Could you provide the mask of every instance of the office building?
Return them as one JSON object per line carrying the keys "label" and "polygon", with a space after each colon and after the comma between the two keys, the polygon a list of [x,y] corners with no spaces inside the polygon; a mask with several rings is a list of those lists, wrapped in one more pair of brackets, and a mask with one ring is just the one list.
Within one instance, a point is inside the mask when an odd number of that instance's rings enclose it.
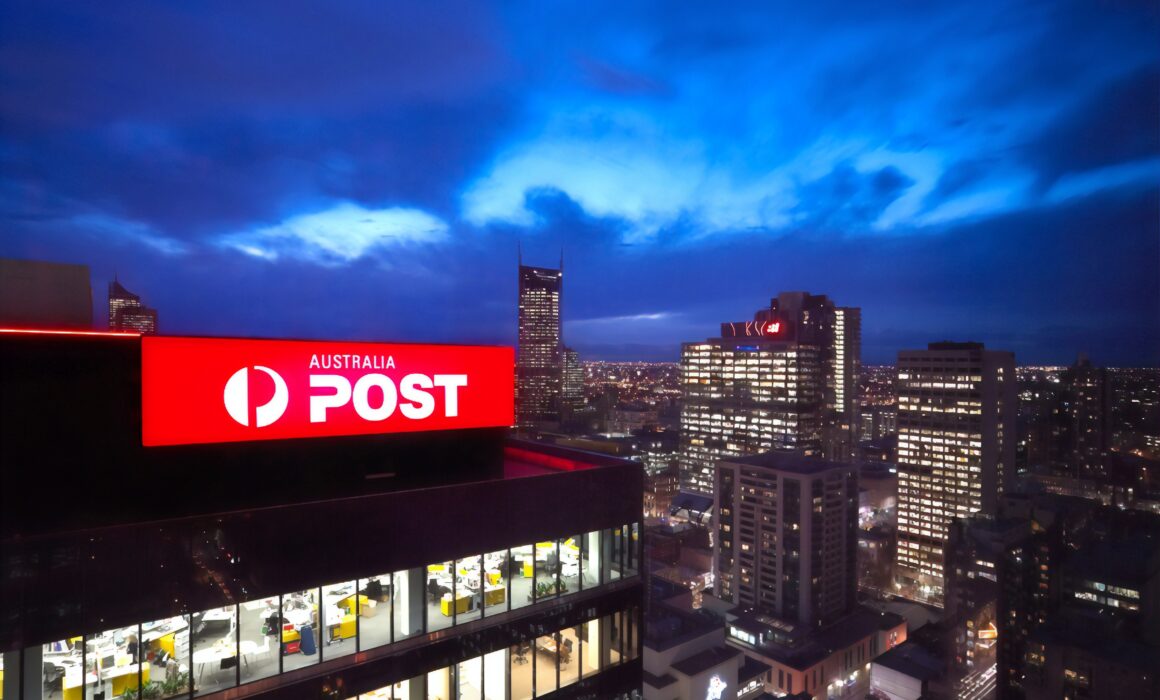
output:
{"label": "office building", "polygon": [[944,549],[951,520],[979,513],[987,517],[995,517],[999,498],[1009,490],[1014,477],[1016,396],[1013,353],[986,350],[981,343],[931,343],[926,350],[903,350],[898,355],[898,448],[898,537],[896,571],[896,592],[909,598],[941,606],[943,597]]}
{"label": "office building", "polygon": [[564,379],[564,354],[562,344],[560,310],[560,299],[562,288],[562,259],[560,270],[519,265],[519,277],[516,418],[520,430],[555,429],[561,421],[561,397]]}
{"label": "office building", "polygon": [[87,330],[93,327],[93,300],[88,266],[49,262],[0,258],[0,327],[23,328],[46,328]]}
{"label": "office building", "polygon": [[3,698],[81,700],[140,698],[434,698],[627,697],[641,688],[641,519],[643,469],[633,461],[506,439],[513,417],[511,348],[2,331],[0,337],[0,541],[6,564],[0,568]]}
{"label": "office building", "polygon": [[711,494],[714,463],[723,458],[779,450],[849,462],[858,443],[857,373],[860,366],[860,309],[835,306],[826,296],[791,291],[771,300],[769,307],[758,311],[752,321],[722,323],[721,337],[682,345],[681,374],[682,396],[680,462],[683,491]]}
{"label": "office building", "polygon": [[856,604],[858,493],[856,466],[773,452],[724,460],[718,464],[714,508],[716,513],[715,596],[739,606],[759,609],[789,623],[813,629],[827,625],[851,612]]}
{"label": "office building", "polygon": [[157,334],[157,310],[144,305],[139,295],[130,292],[121,285],[117,279],[109,283],[108,292],[108,328],[112,331],[135,331],[144,335]]}

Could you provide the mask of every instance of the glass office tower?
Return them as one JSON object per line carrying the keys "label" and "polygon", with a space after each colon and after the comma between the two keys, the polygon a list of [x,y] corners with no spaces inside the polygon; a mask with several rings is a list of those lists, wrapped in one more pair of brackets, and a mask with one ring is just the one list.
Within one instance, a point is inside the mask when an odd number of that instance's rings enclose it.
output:
{"label": "glass office tower", "polygon": [[564,361],[561,336],[560,301],[562,286],[562,270],[519,265],[517,380],[517,425],[522,428],[557,428],[560,422]]}
{"label": "glass office tower", "polygon": [[626,697],[640,689],[642,468],[632,462],[506,439],[505,428],[149,448],[141,446],[141,340],[133,336],[0,334],[0,452],[4,462],[3,569],[0,582],[4,698],[87,700],[225,697],[515,698]]}

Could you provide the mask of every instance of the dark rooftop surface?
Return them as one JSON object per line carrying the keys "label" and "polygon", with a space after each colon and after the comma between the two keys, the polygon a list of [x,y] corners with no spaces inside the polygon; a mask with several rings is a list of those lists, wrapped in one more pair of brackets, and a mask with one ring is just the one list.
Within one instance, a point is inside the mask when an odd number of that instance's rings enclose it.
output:
{"label": "dark rooftop surface", "polygon": [[724,458],[722,462],[775,469],[796,474],[818,474],[837,469],[847,470],[854,469],[852,465],[829,461],[817,458],[805,457],[796,453],[775,451],[752,455]]}
{"label": "dark rooftop surface", "polygon": [[661,676],[655,676],[646,670],[642,669],[642,676],[645,683],[654,688],[658,689],[662,689],[676,682],[676,678],[667,673]]}
{"label": "dark rooftop surface", "polygon": [[1160,537],[1138,534],[1123,539],[1095,543],[1082,548],[1068,561],[1067,570],[1073,575],[1111,584],[1126,584],[1138,587],[1160,572]]}
{"label": "dark rooftop surface", "polygon": [[912,642],[906,642],[874,659],[873,663],[881,665],[922,681],[927,681],[941,676],[945,670],[945,666],[942,661],[920,646]]}
{"label": "dark rooftop surface", "polygon": [[738,683],[744,683],[758,676],[771,670],[770,666],[755,659],[749,657],[745,657],[744,661],[738,672]]}
{"label": "dark rooftop surface", "polygon": [[[873,633],[905,624],[905,618],[894,613],[882,612],[861,606],[853,613],[821,630],[809,632],[795,645],[784,645],[773,642],[761,644],[750,647],[759,653],[797,670],[805,670],[836,651],[848,647]],[[761,624],[755,615],[745,615],[743,625],[741,617],[730,623],[748,629]],[[731,642],[744,645],[738,640],[731,637]]]}
{"label": "dark rooftop surface", "polygon": [[683,660],[671,664],[673,670],[686,676],[694,676],[698,674],[742,654],[739,650],[722,645],[707,649]]}

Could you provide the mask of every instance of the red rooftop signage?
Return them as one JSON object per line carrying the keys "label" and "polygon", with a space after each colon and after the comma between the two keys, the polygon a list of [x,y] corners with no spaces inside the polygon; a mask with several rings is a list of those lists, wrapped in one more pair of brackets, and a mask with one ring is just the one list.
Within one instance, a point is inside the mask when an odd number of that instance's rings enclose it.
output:
{"label": "red rooftop signage", "polygon": [[513,422],[514,350],[502,347],[224,339],[146,336],[142,338],[142,437],[144,446],[157,446],[510,426]]}

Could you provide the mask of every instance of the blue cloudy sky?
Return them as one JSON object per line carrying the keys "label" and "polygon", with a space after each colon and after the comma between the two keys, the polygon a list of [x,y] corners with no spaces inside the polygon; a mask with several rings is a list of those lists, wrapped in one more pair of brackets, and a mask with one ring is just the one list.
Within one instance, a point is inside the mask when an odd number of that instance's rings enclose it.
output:
{"label": "blue cloudy sky", "polygon": [[573,3],[26,2],[6,0],[0,14],[0,256],[88,263],[98,298],[113,275],[159,310],[164,332],[179,333],[514,343],[517,241],[530,263],[551,265],[565,254],[564,339],[589,359],[676,359],[680,342],[713,336],[720,321],[746,319],[780,290],[805,289],[863,309],[864,358],[891,362],[897,350],[939,339],[973,339],[1014,351],[1022,362],[1069,362],[1082,350],[1104,365],[1160,363],[1160,3],[1129,1],[806,3],[583,2]]}

